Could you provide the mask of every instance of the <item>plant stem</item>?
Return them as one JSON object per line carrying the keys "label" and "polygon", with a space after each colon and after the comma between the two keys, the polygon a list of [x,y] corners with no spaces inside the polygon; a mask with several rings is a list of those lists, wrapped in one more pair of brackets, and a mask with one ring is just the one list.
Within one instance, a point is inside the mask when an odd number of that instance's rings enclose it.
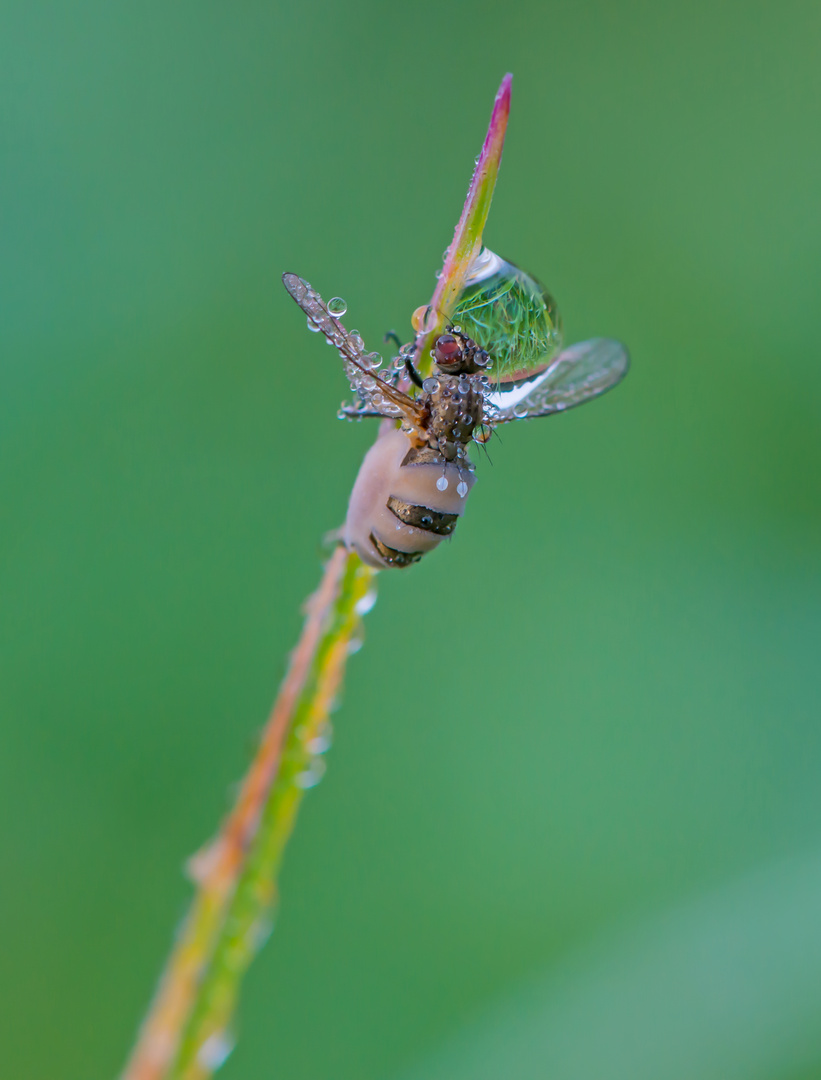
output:
{"label": "plant stem", "polygon": [[305,625],[254,760],[244,782],[236,804],[216,839],[188,864],[199,890],[189,911],[122,1080],[155,1080],[208,1077],[230,1047],[226,1029],[241,977],[263,938],[261,930],[273,904],[276,873],[305,788],[314,782],[316,762],[314,754],[343,675],[346,659],[374,582],[374,572],[363,565],[357,556],[339,547],[327,563],[320,586],[308,601]]}
{"label": "plant stem", "polygon": [[[347,656],[360,627],[361,615],[372,605],[375,574],[354,554],[339,546],[328,561],[319,587],[306,604],[306,621],[260,743],[236,803],[215,840],[188,862],[197,890],[121,1080],[206,1080],[231,1050],[229,1027],[243,974],[266,937],[275,898],[278,870],[305,789],[318,781],[329,713],[343,678]],[[416,359],[427,357],[434,335],[443,326],[461,290],[472,261],[478,253],[499,168],[510,103],[511,75],[506,75],[497,94],[486,139],[474,171],[467,198],[430,305],[436,319],[417,338]]]}

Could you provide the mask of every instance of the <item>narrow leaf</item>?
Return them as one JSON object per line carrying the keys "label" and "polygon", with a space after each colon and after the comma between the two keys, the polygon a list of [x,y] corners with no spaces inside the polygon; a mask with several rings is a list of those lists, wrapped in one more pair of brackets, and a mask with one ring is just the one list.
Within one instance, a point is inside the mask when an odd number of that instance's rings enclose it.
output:
{"label": "narrow leaf", "polygon": [[448,321],[458,298],[471,265],[481,250],[483,232],[487,219],[501,161],[511,102],[512,74],[507,73],[503,79],[495,99],[488,129],[480,156],[478,157],[460,219],[458,223],[430,304],[427,324],[419,335],[415,355],[416,367],[426,372],[430,366],[427,358],[436,338]]}

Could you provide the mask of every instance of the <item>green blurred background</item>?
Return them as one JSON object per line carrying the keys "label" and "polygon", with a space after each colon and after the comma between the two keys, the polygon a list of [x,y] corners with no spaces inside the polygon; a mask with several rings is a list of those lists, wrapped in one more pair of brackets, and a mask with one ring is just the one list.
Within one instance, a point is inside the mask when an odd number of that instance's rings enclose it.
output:
{"label": "green blurred background", "polygon": [[2,482],[0,795],[3,812],[1,1074],[27,1080],[112,1078],[121,1066],[190,893],[180,865],[214,830],[245,767],[300,624],[299,605],[318,580],[321,534],[337,525],[372,428],[335,420],[345,381],[278,282],[287,268],[349,301],[348,320],[375,346],[429,297],[503,73],[514,71],[513,109],[487,243],[541,277],[557,297],[570,341],[604,333],[629,343],[634,367],[623,387],[585,410],[504,430],[454,540],[409,572],[383,575],[364,650],[353,659],[326,779],[307,799],[286,863],[277,930],[247,979],[228,1080],[481,1079],[634,1080],[821,1077],[821,740],[819,728],[821,391],[819,334],[821,11],[817,3],[489,3],[74,2],[6,1],[0,13],[2,119]]}

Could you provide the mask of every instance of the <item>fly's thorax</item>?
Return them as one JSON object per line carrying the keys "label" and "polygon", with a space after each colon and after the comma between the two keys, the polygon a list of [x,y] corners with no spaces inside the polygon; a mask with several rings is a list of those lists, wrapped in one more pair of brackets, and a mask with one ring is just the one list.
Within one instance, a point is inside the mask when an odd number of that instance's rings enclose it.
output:
{"label": "fly's thorax", "polygon": [[345,544],[357,552],[366,564],[379,568],[408,566],[453,532],[475,478],[469,464],[450,463],[429,446],[415,448],[406,434],[395,429],[382,435],[366,454],[352,491],[344,531]]}
{"label": "fly's thorax", "polygon": [[481,382],[478,376],[450,375],[439,373],[424,381],[423,401],[429,412],[427,428],[428,444],[440,453],[448,463],[462,458],[468,465],[465,449],[483,419],[484,405],[484,396]]}

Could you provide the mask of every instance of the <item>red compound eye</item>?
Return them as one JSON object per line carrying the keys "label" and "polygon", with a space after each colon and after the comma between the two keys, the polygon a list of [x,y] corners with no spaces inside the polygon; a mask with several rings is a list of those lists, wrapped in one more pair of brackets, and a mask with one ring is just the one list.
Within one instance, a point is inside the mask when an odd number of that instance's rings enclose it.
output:
{"label": "red compound eye", "polygon": [[462,350],[454,335],[447,334],[438,337],[435,348],[435,356],[436,362],[440,364],[451,365],[459,362],[461,358]]}

